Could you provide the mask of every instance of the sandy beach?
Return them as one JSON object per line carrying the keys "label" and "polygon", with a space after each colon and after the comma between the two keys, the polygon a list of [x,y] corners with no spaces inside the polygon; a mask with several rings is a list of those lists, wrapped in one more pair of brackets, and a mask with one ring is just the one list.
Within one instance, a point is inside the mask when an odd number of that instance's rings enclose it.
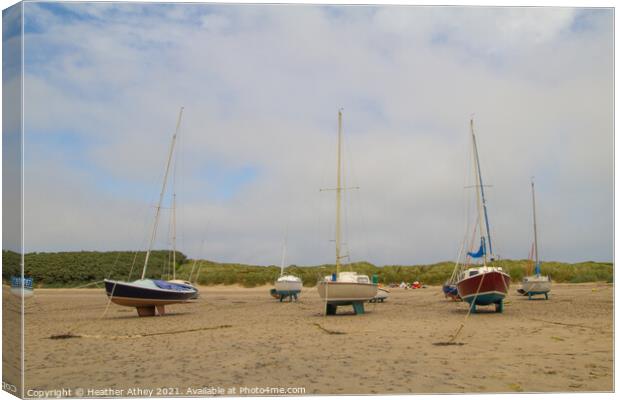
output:
{"label": "sandy beach", "polygon": [[[384,394],[415,393],[613,391],[613,284],[595,284],[554,284],[549,300],[529,301],[515,292],[516,286],[511,287],[504,313],[481,312],[467,317],[467,304],[445,300],[439,287],[413,290],[391,289],[391,298],[382,304],[366,304],[366,315],[355,316],[346,308],[339,309],[340,315],[325,318],[322,314],[322,303],[315,288],[305,288],[298,303],[280,303],[268,295],[269,287],[246,289],[238,287],[202,287],[200,299],[193,303],[167,307],[167,316],[138,318],[134,309],[109,304],[103,289],[38,289],[26,304],[25,390],[50,390],[64,388],[97,390],[122,389],[126,395],[129,388],[171,388],[172,393],[156,392],[152,395],[205,395],[210,388],[234,389],[257,387],[301,387],[306,394]],[[464,321],[465,325],[456,341],[462,345],[442,346]],[[82,336],[78,338],[52,340],[49,336],[66,333]],[[3,300],[12,301],[5,287]]]}

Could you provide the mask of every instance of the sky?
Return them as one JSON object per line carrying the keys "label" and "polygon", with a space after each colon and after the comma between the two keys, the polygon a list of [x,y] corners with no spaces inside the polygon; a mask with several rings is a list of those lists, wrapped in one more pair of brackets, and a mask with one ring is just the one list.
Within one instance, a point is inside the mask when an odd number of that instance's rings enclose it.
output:
{"label": "sky", "polygon": [[[319,190],[336,186],[337,109],[343,108],[343,162],[345,185],[360,188],[345,192],[343,217],[345,250],[352,261],[366,260],[379,265],[428,263],[456,259],[463,237],[470,237],[474,220],[471,159],[470,117],[474,120],[495,253],[503,258],[527,258],[533,237],[530,179],[535,176],[540,257],[545,261],[611,261],[613,257],[613,18],[612,9],[384,6],[148,4],[144,3],[35,3],[24,3],[24,214],[26,251],[104,250],[143,250],[147,247],[169,147],[181,105],[184,109],[175,155],[174,184],[170,183],[155,248],[170,246],[171,192],[176,192],[178,248],[189,256],[227,262],[278,265],[286,236],[287,264],[310,265],[334,262],[335,193]],[[19,32],[11,32],[4,13],[3,46],[8,47]],[[4,87],[15,83],[19,73],[3,74]]]}

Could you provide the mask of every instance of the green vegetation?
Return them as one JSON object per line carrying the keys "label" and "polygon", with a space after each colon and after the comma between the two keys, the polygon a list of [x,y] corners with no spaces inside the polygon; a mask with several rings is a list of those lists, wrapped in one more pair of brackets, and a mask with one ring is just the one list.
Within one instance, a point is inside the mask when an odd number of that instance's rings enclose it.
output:
{"label": "green vegetation", "polygon": [[[25,274],[34,277],[36,286],[55,287],[73,287],[85,285],[100,281],[106,278],[124,280],[140,278],[145,252],[84,252],[30,253],[25,255]],[[234,284],[250,287],[271,284],[279,275],[279,268],[275,266],[262,266],[214,262],[206,260],[197,260],[199,270],[198,283],[203,285]],[[383,284],[418,281],[424,284],[439,285],[449,278],[454,267],[452,261],[426,265],[405,266],[393,265],[379,267],[366,262],[356,262],[345,267],[370,276],[376,273]],[[543,274],[551,276],[553,281],[574,283],[589,282],[613,282],[613,263],[604,263],[588,261],[574,264],[555,262],[543,262],[541,266]],[[314,286],[319,278],[331,274],[335,269],[334,265],[309,266],[303,267],[293,265],[287,268],[286,272],[300,277],[306,286]],[[147,278],[168,278],[171,251],[153,251],[151,255],[147,272]],[[11,276],[19,274],[19,254],[3,250],[3,280],[7,281]],[[509,273],[514,281],[519,281],[525,274],[525,269],[529,261],[525,260],[502,260],[499,264]],[[181,253],[177,251],[177,278],[187,279],[194,263]]]}
{"label": "green vegetation", "polygon": [[[32,276],[36,287],[74,287],[100,281],[106,278],[126,280],[131,272],[131,279],[139,279],[141,274],[145,256],[145,252],[102,252],[82,251],[75,252],[41,253],[43,252],[27,253],[24,258],[25,275]],[[153,251],[150,256],[147,277],[152,278],[160,278],[169,264],[168,260],[172,254],[168,251]],[[3,281],[9,280],[10,276],[19,274],[20,255],[10,251],[3,251],[2,258],[2,275]],[[178,263],[186,262],[186,256],[178,251],[176,257]]]}

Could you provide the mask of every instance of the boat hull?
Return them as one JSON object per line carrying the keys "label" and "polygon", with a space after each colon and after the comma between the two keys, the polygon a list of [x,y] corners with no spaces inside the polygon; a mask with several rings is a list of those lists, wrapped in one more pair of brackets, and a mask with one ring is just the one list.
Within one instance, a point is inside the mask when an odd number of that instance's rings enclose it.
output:
{"label": "boat hull", "polygon": [[374,303],[379,302],[383,303],[383,302],[389,298],[389,296],[390,292],[386,289],[382,288],[378,288],[378,290],[376,296],[372,299],[369,301]]}
{"label": "boat hull", "polygon": [[[186,302],[197,296],[197,291],[185,288],[182,290],[170,290],[158,288],[152,288],[139,286],[132,282],[125,282],[108,280],[104,280],[107,295],[113,303],[124,306],[135,307],[148,307],[182,303]],[[181,285],[170,285],[172,286],[179,286]]]}
{"label": "boat hull", "polygon": [[354,302],[364,302],[372,299],[377,296],[378,288],[378,284],[368,283],[351,282],[329,281],[320,281],[317,286],[320,297],[329,304],[340,305],[350,304]]}
{"label": "boat hull", "polygon": [[300,293],[302,289],[302,281],[276,281],[275,284],[276,293],[280,295],[285,295],[287,296]]}
{"label": "boat hull", "polygon": [[528,276],[523,279],[521,287],[521,291],[524,295],[533,294],[544,294],[548,293],[551,289],[551,280],[546,276]]}
{"label": "boat hull", "polygon": [[487,271],[462,279],[457,283],[458,295],[465,301],[471,304],[482,305],[498,304],[506,297],[510,283],[510,276],[500,271]]}
{"label": "boat hull", "polygon": [[455,300],[461,299],[460,298],[458,293],[458,289],[456,284],[445,284],[441,287],[445,297],[449,297]]}

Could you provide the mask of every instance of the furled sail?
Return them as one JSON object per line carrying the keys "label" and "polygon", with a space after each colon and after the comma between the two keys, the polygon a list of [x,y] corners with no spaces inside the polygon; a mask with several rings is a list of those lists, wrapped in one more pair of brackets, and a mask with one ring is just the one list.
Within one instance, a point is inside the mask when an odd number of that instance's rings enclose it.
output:
{"label": "furled sail", "polygon": [[479,258],[485,255],[486,253],[485,236],[481,237],[481,242],[479,250],[476,253],[468,252],[467,255],[473,258]]}

